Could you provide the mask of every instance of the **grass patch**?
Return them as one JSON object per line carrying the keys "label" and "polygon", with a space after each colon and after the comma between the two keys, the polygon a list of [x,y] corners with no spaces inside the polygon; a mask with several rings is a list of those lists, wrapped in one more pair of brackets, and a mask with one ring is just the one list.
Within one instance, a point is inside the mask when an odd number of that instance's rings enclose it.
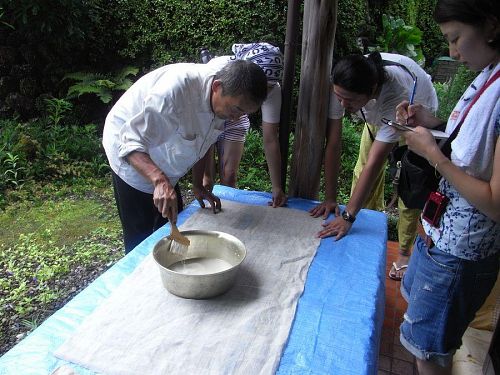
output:
{"label": "grass patch", "polygon": [[121,228],[113,198],[111,183],[105,178],[100,180],[82,180],[73,185],[49,185],[31,190],[23,190],[23,194],[29,193],[29,199],[15,201],[0,213],[0,337],[2,342],[0,353],[12,346],[16,340],[34,328],[124,255]]}
{"label": "grass patch", "polygon": [[110,221],[109,209],[115,210],[114,207],[106,207],[102,203],[92,199],[77,200],[68,198],[58,201],[46,201],[29,209],[20,206],[12,207],[0,214],[0,235],[2,242],[0,248],[5,249],[15,246],[21,235],[51,233],[51,241],[56,246],[72,245],[76,239],[88,235],[96,228],[113,229],[119,229],[119,222],[115,220]]}
{"label": "grass patch", "polygon": [[[55,246],[71,246],[78,238],[86,236],[97,228],[114,231],[120,230],[120,224],[112,196],[112,190],[110,186],[102,186],[102,182],[90,187],[91,181],[87,181],[85,190],[81,191],[81,187],[72,189],[67,187],[61,188],[53,185],[44,187],[38,191],[32,192],[32,199],[12,204],[0,213],[0,238],[2,238],[0,249],[7,249],[16,245],[21,235],[34,234],[36,238],[39,234],[49,231],[51,235],[51,240]],[[58,195],[53,193],[57,189]]]}

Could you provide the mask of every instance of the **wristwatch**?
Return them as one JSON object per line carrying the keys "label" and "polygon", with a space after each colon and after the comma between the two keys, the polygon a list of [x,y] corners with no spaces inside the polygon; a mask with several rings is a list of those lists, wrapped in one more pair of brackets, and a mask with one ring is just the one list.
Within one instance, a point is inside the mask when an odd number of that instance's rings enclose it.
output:
{"label": "wristwatch", "polygon": [[350,223],[354,223],[356,219],[356,217],[352,215],[346,210],[345,209],[342,213],[342,218],[346,221]]}

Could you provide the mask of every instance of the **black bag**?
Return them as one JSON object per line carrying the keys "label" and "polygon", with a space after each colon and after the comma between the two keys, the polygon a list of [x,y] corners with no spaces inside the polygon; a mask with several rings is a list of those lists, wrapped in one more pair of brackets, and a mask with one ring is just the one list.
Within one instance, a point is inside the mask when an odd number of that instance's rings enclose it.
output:
{"label": "black bag", "polygon": [[424,206],[431,192],[436,191],[441,177],[434,168],[426,159],[411,151],[406,148],[402,155],[398,189],[398,194],[406,207],[414,209],[423,209]]}
{"label": "black bag", "polygon": [[[429,162],[424,158],[409,150],[407,145],[395,147],[390,155],[390,164],[396,166],[393,180],[394,188],[406,207],[414,209],[423,209],[424,206],[430,193],[437,190],[441,176]],[[451,143],[458,133],[459,125],[448,138],[440,141],[439,146],[444,155],[449,158],[451,154]],[[441,126],[436,129],[444,129]]]}
{"label": "black bag", "polygon": [[440,177],[439,174],[435,174],[434,168],[423,158],[408,149],[407,145],[396,145],[389,155],[389,173],[393,182],[393,195],[388,207],[392,207],[397,201],[398,195],[408,208],[413,208],[422,209],[431,191],[435,191],[438,185]]}

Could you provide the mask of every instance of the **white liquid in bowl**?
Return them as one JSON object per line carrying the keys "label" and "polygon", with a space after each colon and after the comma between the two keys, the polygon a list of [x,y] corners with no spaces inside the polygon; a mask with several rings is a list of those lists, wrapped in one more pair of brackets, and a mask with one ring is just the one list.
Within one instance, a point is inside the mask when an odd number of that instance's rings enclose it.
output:
{"label": "white liquid in bowl", "polygon": [[202,275],[215,273],[219,272],[224,271],[232,267],[230,263],[224,260],[216,258],[203,258],[193,258],[177,262],[168,267],[172,271],[184,274],[193,275]]}

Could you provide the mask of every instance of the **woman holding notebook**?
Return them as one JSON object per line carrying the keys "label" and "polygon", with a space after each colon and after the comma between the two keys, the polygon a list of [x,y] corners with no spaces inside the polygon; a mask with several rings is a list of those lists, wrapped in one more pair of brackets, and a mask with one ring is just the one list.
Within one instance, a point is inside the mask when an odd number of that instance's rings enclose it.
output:
{"label": "woman holding notebook", "polygon": [[417,127],[412,131],[403,133],[409,148],[426,159],[442,177],[437,191],[432,193],[423,211],[422,218],[425,235],[417,237],[408,268],[401,285],[401,292],[409,303],[401,328],[401,342],[417,359],[419,374],[451,374],[453,353],[461,346],[461,337],[490,292],[497,278],[499,267],[500,239],[500,98],[500,16],[497,0],[438,0],[435,12],[435,19],[449,44],[450,56],[462,62],[470,69],[480,73],[466,90],[449,117],[446,128],[448,134],[456,134],[451,146],[450,159],[444,155],[429,130],[442,122],[418,104],[410,105],[406,100],[397,107],[397,121]]}

